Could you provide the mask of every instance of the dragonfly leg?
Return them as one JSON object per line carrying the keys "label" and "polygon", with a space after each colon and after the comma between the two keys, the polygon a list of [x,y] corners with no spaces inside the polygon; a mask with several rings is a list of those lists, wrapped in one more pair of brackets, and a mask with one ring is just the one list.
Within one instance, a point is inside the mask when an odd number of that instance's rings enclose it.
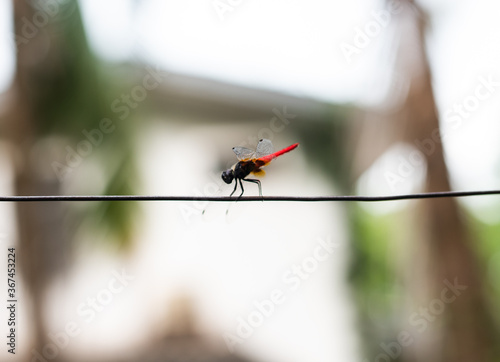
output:
{"label": "dragonfly leg", "polygon": [[236,178],[235,182],[235,186],[233,190],[229,196],[230,197],[234,194],[237,188],[238,184],[238,180]]}
{"label": "dragonfly leg", "polygon": [[238,198],[238,200],[241,198],[244,192],[244,188],[242,183],[242,179],[241,178],[239,179],[238,180],[242,191]]}
{"label": "dragonfly leg", "polygon": [[262,196],[262,192],[261,183],[259,180],[255,179],[243,179],[244,181],[253,182],[251,183],[256,183],[258,185],[259,191],[259,196],[263,197]]}

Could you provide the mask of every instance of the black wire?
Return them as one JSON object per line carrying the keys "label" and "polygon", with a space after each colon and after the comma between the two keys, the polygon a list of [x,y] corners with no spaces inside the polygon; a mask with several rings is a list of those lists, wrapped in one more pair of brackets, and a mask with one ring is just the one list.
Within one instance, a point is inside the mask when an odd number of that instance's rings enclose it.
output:
{"label": "black wire", "polygon": [[266,196],[262,197],[256,196],[240,197],[242,198],[223,196],[224,197],[208,196],[158,196],[136,195],[61,195],[39,196],[8,196],[0,197],[0,202],[37,202],[60,201],[203,201],[220,202],[237,201],[241,202],[248,201],[279,201],[302,202],[323,202],[327,201],[364,202],[376,202],[415,199],[422,199],[452,197],[459,197],[489,195],[500,195],[500,190],[485,190],[483,191],[450,191],[423,193],[400,195],[376,196],[357,196],[353,195],[341,196],[317,196],[311,197],[289,196]]}

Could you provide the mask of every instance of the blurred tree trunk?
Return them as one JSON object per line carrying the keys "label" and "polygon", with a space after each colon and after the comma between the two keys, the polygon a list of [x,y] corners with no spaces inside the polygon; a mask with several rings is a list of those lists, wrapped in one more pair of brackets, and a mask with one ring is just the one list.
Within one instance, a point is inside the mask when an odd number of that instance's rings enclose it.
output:
{"label": "blurred tree trunk", "polygon": [[[40,103],[53,84],[58,64],[53,62],[58,50],[50,37],[50,23],[38,27],[33,21],[36,10],[32,4],[24,0],[13,0],[14,30],[17,46],[16,73],[11,90],[12,102],[4,135],[11,145],[15,171],[14,187],[16,195],[60,195],[60,184],[54,172],[46,165],[50,165],[51,145],[38,142],[42,126],[41,122],[45,117]],[[47,330],[44,318],[46,291],[50,281],[59,270],[64,260],[64,252],[67,247],[64,228],[67,209],[63,203],[29,203],[16,203],[19,241],[18,248],[21,274],[30,298],[23,301],[30,304],[32,320],[28,323],[34,338],[34,347],[40,354],[47,341]],[[40,25],[45,18],[39,17]]]}
{"label": "blurred tree trunk", "polygon": [[[10,93],[11,102],[3,135],[10,144],[15,171],[14,187],[16,195],[60,195],[65,173],[56,170],[53,164],[58,163],[73,173],[77,166],[71,166],[68,157],[81,157],[77,154],[79,141],[85,140],[85,131],[98,129],[113,100],[106,97],[111,89],[118,95],[124,84],[111,77],[102,85],[99,75],[99,64],[89,49],[77,0],[56,1],[34,0],[12,0],[13,8],[15,41],[17,53],[15,78]],[[75,211],[69,203],[46,202],[42,203],[16,203],[19,233],[19,258],[23,279],[29,293],[33,319],[30,324],[35,338],[35,348],[40,354],[47,341],[46,325],[44,319],[46,291],[56,276],[61,277],[69,263],[68,259],[73,233],[78,223],[85,219],[106,228],[108,239],[119,243],[122,247],[130,245],[132,225],[132,204],[125,205],[111,202],[96,203],[94,209],[76,217]],[[132,194],[135,171],[131,156],[133,152],[132,141],[134,134],[131,119],[121,121],[114,137],[108,136],[104,145],[96,145],[90,150],[95,156],[106,155],[100,166],[103,171],[105,192],[112,194]],[[127,82],[127,91],[131,85]]]}
{"label": "blurred tree trunk", "polygon": [[[445,306],[445,310],[438,323],[429,328],[434,331],[424,332],[422,336],[423,345],[415,345],[411,353],[405,355],[408,361],[433,361],[452,362],[487,361],[496,360],[493,354],[495,349],[494,328],[484,293],[483,280],[476,256],[471,246],[473,242],[456,200],[452,198],[422,200],[420,214],[424,227],[420,228],[423,232],[418,241],[420,253],[412,257],[419,266],[417,271],[423,271],[423,275],[413,272],[412,276],[415,294],[412,299],[422,301],[422,294],[429,298],[424,306],[434,298],[440,298],[441,292],[446,286],[444,280],[468,287],[453,301]],[[406,140],[413,145],[417,139],[422,145],[423,152],[427,165],[427,177],[425,191],[429,192],[450,190],[450,183],[440,136],[439,120],[433,93],[431,74],[427,58],[424,37],[425,17],[412,0],[402,2],[402,12],[397,15],[398,29],[400,39],[396,62],[396,74],[405,78],[409,83],[409,93],[400,111],[395,114],[395,119],[404,129]],[[428,348],[430,353],[421,353]]]}

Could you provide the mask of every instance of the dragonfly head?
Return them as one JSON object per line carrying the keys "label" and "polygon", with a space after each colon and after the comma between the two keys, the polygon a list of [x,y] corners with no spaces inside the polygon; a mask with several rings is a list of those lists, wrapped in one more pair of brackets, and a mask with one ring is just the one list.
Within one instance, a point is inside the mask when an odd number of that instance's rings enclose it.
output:
{"label": "dragonfly head", "polygon": [[228,169],[225,171],[223,171],[221,176],[224,182],[228,184],[231,184],[234,178],[234,170],[232,169]]}

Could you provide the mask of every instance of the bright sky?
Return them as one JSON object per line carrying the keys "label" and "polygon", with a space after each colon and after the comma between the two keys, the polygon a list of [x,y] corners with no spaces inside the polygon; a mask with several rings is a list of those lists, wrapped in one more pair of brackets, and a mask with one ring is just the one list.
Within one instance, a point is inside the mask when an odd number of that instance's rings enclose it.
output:
{"label": "bright sky", "polygon": [[[138,9],[131,9],[134,2],[116,0],[103,3],[96,0],[81,1],[89,27],[92,43],[101,55],[111,60],[118,60],[130,57],[144,57],[171,69],[244,84],[271,88],[331,100],[344,100],[357,98],[362,79],[356,76],[357,69],[348,66],[337,44],[341,37],[340,31],[345,31],[353,26],[353,20],[360,17],[361,3],[351,3],[348,8],[340,3],[316,0],[304,4],[297,1],[242,1],[230,11],[218,14],[210,1],[161,1],[155,0],[144,2]],[[132,31],[125,19],[131,19],[133,13],[135,17]],[[109,13],[114,13],[112,20],[114,24],[110,26]]]}
{"label": "bright sky", "polygon": [[13,49],[12,22],[11,5],[11,1],[0,2],[0,54],[3,54],[0,58],[0,92],[2,92],[8,88],[12,79],[15,65],[14,66],[15,59]]}

